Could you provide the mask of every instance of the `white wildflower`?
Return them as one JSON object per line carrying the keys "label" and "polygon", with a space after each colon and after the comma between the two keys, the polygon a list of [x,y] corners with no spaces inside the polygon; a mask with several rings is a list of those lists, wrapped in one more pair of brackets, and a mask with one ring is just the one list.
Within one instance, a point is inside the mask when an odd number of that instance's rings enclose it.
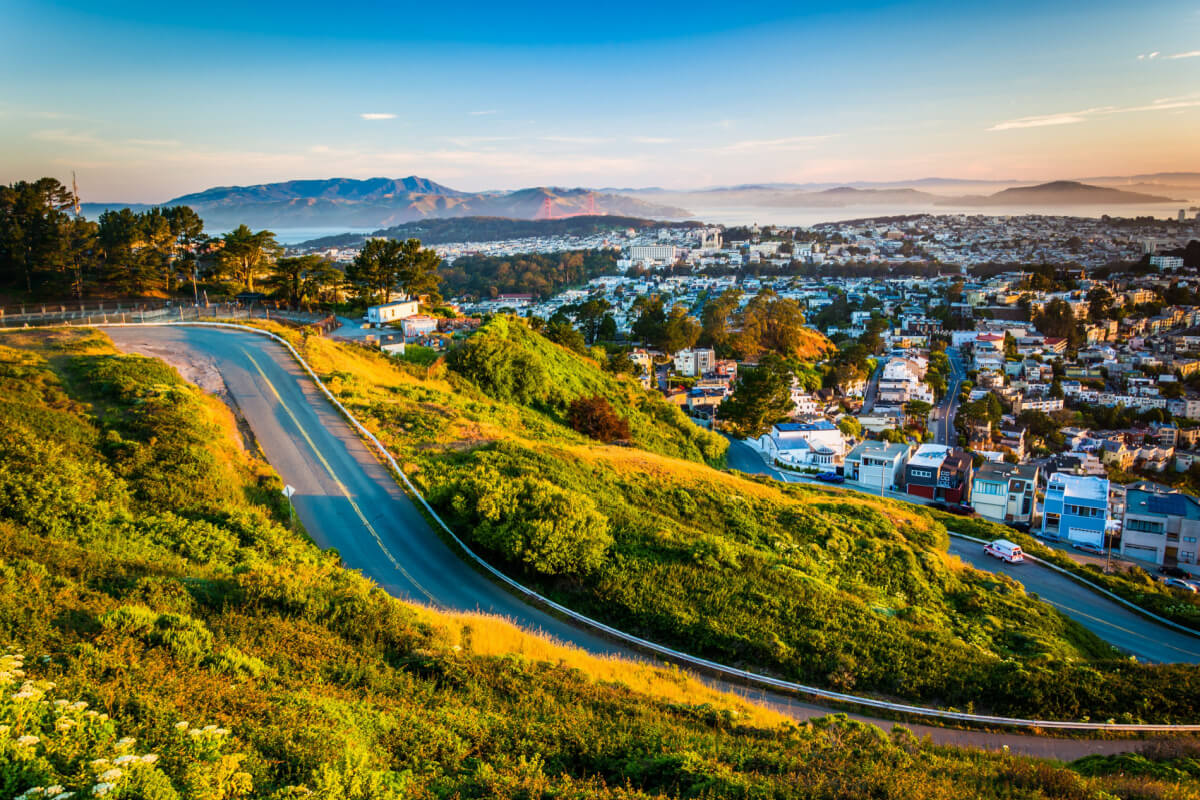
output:
{"label": "white wildflower", "polygon": [[226,736],[230,735],[231,731],[226,728],[218,728],[213,731],[215,735],[222,736]]}
{"label": "white wildflower", "polygon": [[158,754],[150,753],[142,756],[141,759],[142,763],[151,764],[155,763],[159,758]]}
{"label": "white wildflower", "polygon": [[70,705],[69,701],[62,699],[56,699],[53,703],[54,706],[59,707],[64,707]]}
{"label": "white wildflower", "polygon": [[56,795],[61,793],[66,789],[61,785],[56,784],[46,787],[43,792],[47,795]]}
{"label": "white wildflower", "polygon": [[91,791],[94,796],[104,796],[115,786],[111,783],[98,783],[93,785]]}
{"label": "white wildflower", "polygon": [[84,701],[77,701],[69,706],[72,711],[82,711],[88,708],[89,704]]}
{"label": "white wildflower", "polygon": [[99,769],[108,765],[109,764],[109,760],[105,758],[99,758],[91,761],[90,764],[94,769]]}
{"label": "white wildflower", "polygon": [[122,770],[116,768],[112,768],[105,771],[98,776],[103,782],[113,782],[120,779],[123,774]]}
{"label": "white wildflower", "polygon": [[51,800],[67,800],[74,796],[74,792],[65,791],[58,794],[51,798]]}
{"label": "white wildflower", "polygon": [[135,761],[140,760],[138,756],[130,754],[125,754],[114,759],[113,764],[119,766],[127,763],[131,761]]}
{"label": "white wildflower", "polygon": [[186,721],[182,720],[175,723],[174,727],[178,730],[184,730],[188,728],[190,724]]}
{"label": "white wildflower", "polygon": [[123,749],[131,746],[136,743],[136,739],[132,737],[124,737],[121,739],[113,746],[118,749]]}
{"label": "white wildflower", "polygon": [[31,735],[25,735],[17,738],[17,743],[22,746],[31,746],[35,745],[40,741],[39,737]]}

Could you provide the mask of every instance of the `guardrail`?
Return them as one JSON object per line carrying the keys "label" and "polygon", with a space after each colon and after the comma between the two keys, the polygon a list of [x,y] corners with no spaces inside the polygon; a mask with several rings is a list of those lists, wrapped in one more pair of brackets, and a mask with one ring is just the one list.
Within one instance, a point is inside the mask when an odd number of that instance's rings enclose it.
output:
{"label": "guardrail", "polygon": [[737,679],[752,684],[808,696],[821,700],[926,718],[996,726],[1066,730],[1148,733],[1157,732],[1200,732],[1200,724],[1134,724],[1082,722],[1015,718],[967,713],[887,701],[837,692],[762,675],[685,653],[625,632],[570,609],[536,592],[506,575],[474,552],[446,523],[411,481],[384,445],[352,415],[333,394],[290,342],[274,333],[258,328],[230,323],[206,322],[150,322],[100,325],[96,327],[193,326],[226,328],[263,335],[283,345],[331,403],[363,438],[373,445],[410,493],[418,500],[427,513],[473,562],[514,591],[577,622],[606,634],[615,639],[661,656],[671,661],[693,666],[710,673]]}
{"label": "guardrail", "polygon": [[[1037,563],[1042,566],[1060,573],[1085,586],[1123,605],[1157,623],[1180,631],[1200,639],[1200,632],[1188,627],[1158,615],[1126,599],[1099,585],[1088,580],[1084,577],[1025,551],[1022,554],[1028,559]],[[954,537],[986,545],[989,541],[965,534],[947,530],[948,534]]]}

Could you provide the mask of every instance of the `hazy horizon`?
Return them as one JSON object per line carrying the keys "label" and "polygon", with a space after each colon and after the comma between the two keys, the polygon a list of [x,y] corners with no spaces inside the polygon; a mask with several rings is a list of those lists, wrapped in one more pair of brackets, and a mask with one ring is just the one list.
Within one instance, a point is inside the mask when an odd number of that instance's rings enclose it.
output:
{"label": "hazy horizon", "polygon": [[1094,175],[1200,171],[1200,6],[1178,0],[1145,3],[1134,12],[1114,0],[1088,5],[1023,2],[990,8],[944,2],[765,3],[745,11],[710,2],[514,8],[467,2],[452,15],[430,6],[390,7],[354,0],[331,10],[315,2],[239,4],[217,0],[199,16],[192,9],[135,1],[108,8],[71,0],[48,3],[16,0],[7,3],[0,62],[14,79],[0,89],[0,181],[78,174],[82,194],[91,201],[154,202],[216,186],[247,185],[314,176],[423,175],[466,191],[531,186],[659,186],[683,189],[739,184],[917,180],[913,175],[1030,182]]}

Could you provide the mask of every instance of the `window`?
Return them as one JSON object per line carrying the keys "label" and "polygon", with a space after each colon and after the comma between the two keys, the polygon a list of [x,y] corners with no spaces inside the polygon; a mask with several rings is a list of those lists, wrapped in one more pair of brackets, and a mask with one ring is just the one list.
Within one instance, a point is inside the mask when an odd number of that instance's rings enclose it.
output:
{"label": "window", "polygon": [[1004,484],[984,481],[977,481],[975,487],[977,492],[986,495],[1005,495],[1005,488]]}
{"label": "window", "polygon": [[1186,543],[1194,543],[1197,541],[1197,537],[1183,537],[1183,541]]}
{"label": "window", "polygon": [[1135,519],[1128,519],[1127,528],[1132,531],[1161,534],[1164,528],[1162,523],[1149,520]]}

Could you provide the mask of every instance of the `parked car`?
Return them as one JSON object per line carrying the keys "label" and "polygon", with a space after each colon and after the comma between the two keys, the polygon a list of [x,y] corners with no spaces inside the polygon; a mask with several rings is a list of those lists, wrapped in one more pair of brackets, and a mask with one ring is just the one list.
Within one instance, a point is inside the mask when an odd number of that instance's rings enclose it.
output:
{"label": "parked car", "polygon": [[927,504],[927,507],[935,510],[944,512],[949,511],[949,506],[945,502],[939,501],[934,501]]}
{"label": "parked car", "polygon": [[1030,523],[1020,522],[1006,522],[1005,525],[1019,532],[1025,533],[1029,533],[1031,529]]}
{"label": "parked car", "polygon": [[947,511],[950,513],[962,516],[977,516],[977,513],[974,508],[969,505],[960,503],[947,506]]}
{"label": "parked car", "polygon": [[1186,579],[1189,577],[1189,573],[1177,567],[1168,566],[1164,565],[1159,567],[1157,571],[1163,575],[1175,578]]}
{"label": "parked car", "polygon": [[1076,550],[1096,555],[1104,555],[1104,549],[1098,546],[1090,543],[1083,543],[1077,542],[1072,544],[1072,548]]}
{"label": "parked car", "polygon": [[984,546],[984,553],[995,557],[1012,564],[1023,562],[1024,556],[1021,547],[1010,541],[1001,539],[992,542]]}
{"label": "parked car", "polygon": [[1183,579],[1171,577],[1167,577],[1163,579],[1164,586],[1190,592],[1195,593],[1199,590],[1191,583]]}
{"label": "parked car", "polygon": [[841,484],[845,482],[844,476],[834,472],[825,472],[817,475],[816,478],[821,481],[836,484]]}

